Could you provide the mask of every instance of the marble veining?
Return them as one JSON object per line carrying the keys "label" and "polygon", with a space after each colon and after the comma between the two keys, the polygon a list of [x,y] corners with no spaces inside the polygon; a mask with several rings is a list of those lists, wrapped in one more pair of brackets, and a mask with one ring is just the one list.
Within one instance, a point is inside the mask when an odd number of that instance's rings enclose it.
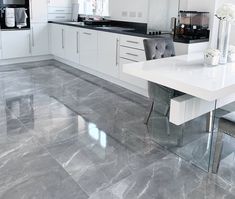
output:
{"label": "marble veining", "polygon": [[188,162],[192,162],[204,169],[208,166],[207,141],[209,134],[205,132],[205,116],[188,123],[184,126],[177,127],[169,123],[168,119],[154,112],[147,127],[143,123],[149,102],[146,98],[106,81],[53,60],[39,62],[25,63],[0,67],[0,199],[97,199],[178,199],[185,198],[191,199],[208,198],[235,198],[235,181],[234,162],[235,142],[225,135],[225,145],[218,175],[211,175]]}

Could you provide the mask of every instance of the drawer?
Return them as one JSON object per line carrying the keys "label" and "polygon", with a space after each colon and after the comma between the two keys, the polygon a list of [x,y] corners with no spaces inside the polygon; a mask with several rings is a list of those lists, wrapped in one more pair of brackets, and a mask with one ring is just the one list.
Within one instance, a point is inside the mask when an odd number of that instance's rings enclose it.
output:
{"label": "drawer", "polygon": [[134,48],[144,50],[144,46],[143,41],[145,38],[140,37],[136,37],[123,35],[120,38],[120,45],[123,46]]}
{"label": "drawer", "polygon": [[71,14],[48,14],[48,20],[51,21],[70,21],[72,17]]}
{"label": "drawer", "polygon": [[51,14],[58,14],[56,13],[61,14],[71,14],[72,13],[72,9],[69,7],[48,7],[48,13]]}
{"label": "drawer", "polygon": [[120,49],[120,57],[123,58],[130,60],[137,61],[137,62],[146,61],[145,51],[131,48],[121,46]]}

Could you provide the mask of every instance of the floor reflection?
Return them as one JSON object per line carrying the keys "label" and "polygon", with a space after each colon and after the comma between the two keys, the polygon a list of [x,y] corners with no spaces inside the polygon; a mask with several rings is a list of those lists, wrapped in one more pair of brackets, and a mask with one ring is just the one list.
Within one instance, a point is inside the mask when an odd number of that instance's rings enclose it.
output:
{"label": "floor reflection", "polygon": [[[64,66],[63,70],[53,65],[46,65],[39,67],[29,64],[29,69],[23,63],[22,68],[18,66],[8,70],[0,71],[0,166],[0,198],[14,199],[19,197],[13,196],[5,197],[4,193],[23,193],[26,198],[44,198],[35,196],[38,186],[49,188],[44,190],[47,194],[51,193],[50,187],[57,190],[58,196],[62,194],[64,198],[73,199],[81,195],[85,198],[119,199],[140,198],[148,199],[157,196],[168,199],[175,198],[216,198],[219,193],[219,198],[234,198],[235,191],[235,140],[225,135],[221,165],[218,175],[214,180],[207,176],[207,173],[189,164],[184,159],[206,170],[209,157],[211,134],[206,132],[206,115],[202,116],[181,126],[176,126],[170,123],[166,117],[153,113],[148,126],[144,125],[144,118],[149,103],[147,99],[132,92],[80,71],[73,69],[66,73],[68,66]],[[68,188],[64,183],[67,178],[70,183]],[[48,172],[43,172],[48,168],[54,168]],[[34,141],[30,144],[25,144],[30,140]],[[55,63],[61,67],[60,63]]]}
{"label": "floor reflection", "polygon": [[158,113],[154,112],[152,117],[149,123],[148,128],[149,132],[154,140],[162,146],[167,148],[167,149],[188,161],[207,171],[208,170],[210,153],[211,134],[206,131],[206,115],[200,117],[181,126],[177,126],[169,122],[169,119],[158,114]]}

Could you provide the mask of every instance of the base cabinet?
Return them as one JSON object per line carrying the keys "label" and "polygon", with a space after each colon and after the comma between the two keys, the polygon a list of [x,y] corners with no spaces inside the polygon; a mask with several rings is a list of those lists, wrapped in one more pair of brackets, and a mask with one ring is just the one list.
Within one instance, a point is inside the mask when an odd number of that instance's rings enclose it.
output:
{"label": "base cabinet", "polygon": [[65,28],[65,34],[64,38],[65,48],[65,59],[76,63],[79,63],[79,53],[80,49],[79,48],[80,44],[79,43],[80,29],[75,27],[69,27],[69,26]]}
{"label": "base cabinet", "polygon": [[98,40],[98,35],[97,31],[85,29],[80,31],[80,65],[90,68],[94,70],[98,70],[97,66]]}
{"label": "base cabinet", "polygon": [[113,33],[99,32],[98,33],[98,70],[103,73],[109,75],[113,77],[118,78],[119,68],[119,35]]}
{"label": "base cabinet", "polygon": [[31,56],[32,51],[31,40],[30,30],[20,30],[18,31],[2,31],[2,57],[3,59],[18,58],[23,57],[27,57]]}
{"label": "base cabinet", "polygon": [[49,38],[48,27],[47,23],[34,23],[36,24],[32,24],[31,29],[31,36],[32,52],[32,56],[48,55],[49,53]]}
{"label": "base cabinet", "polygon": [[52,54],[59,57],[64,58],[65,54],[65,49],[64,51],[65,45],[65,40],[64,42],[65,36],[65,27],[61,25],[51,24],[50,28],[51,36],[50,34],[51,44],[51,48]]}

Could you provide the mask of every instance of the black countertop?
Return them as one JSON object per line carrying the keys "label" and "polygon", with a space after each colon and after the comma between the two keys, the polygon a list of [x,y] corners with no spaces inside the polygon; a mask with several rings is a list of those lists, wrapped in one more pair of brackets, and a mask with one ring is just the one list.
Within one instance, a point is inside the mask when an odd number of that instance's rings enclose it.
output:
{"label": "black countertop", "polygon": [[86,25],[82,23],[67,22],[49,21],[48,23],[58,24],[62,25],[66,25],[76,27],[88,29],[101,31],[114,33],[127,35],[132,36],[148,38],[166,37],[172,37],[172,35],[170,34],[152,35],[147,34],[147,29],[143,28],[143,30],[140,29],[136,30],[135,28],[131,27],[128,28],[127,26],[123,27],[117,26],[100,26],[90,25]]}

